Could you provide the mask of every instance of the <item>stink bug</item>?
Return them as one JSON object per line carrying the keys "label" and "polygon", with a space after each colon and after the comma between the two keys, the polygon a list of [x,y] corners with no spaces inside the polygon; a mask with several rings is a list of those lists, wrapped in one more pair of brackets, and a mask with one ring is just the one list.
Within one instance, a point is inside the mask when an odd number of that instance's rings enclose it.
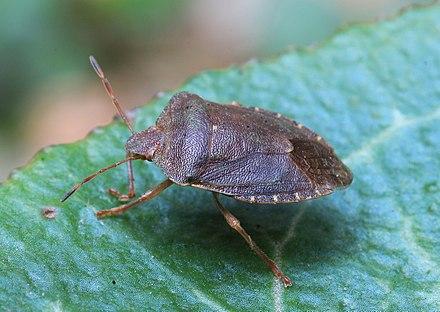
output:
{"label": "stink bug", "polygon": [[136,133],[114,94],[111,86],[95,59],[91,56],[90,61],[122,119],[132,133],[125,146],[126,158],[94,173],[72,188],[61,200],[64,201],[84,184],[102,173],[123,163],[128,163],[128,194],[124,195],[113,189],[109,189],[110,194],[118,196],[120,200],[126,201],[135,196],[131,161],[136,160],[154,161],[163,171],[168,178],[135,200],[114,208],[97,212],[98,217],[115,216],[142,202],[150,200],[174,183],[183,186],[191,186],[212,191],[215,203],[230,226],[242,236],[253,251],[259,256],[286,287],[293,283],[280,269],[277,264],[264,253],[241,226],[239,220],[220,203],[218,193],[246,202],[265,204],[290,203],[299,202],[329,194],[337,188],[348,186],[352,180],[352,174],[336,155],[330,145],[320,136],[302,125],[279,114],[257,108],[243,107],[236,103],[222,105],[205,100],[197,95],[185,92],[180,92],[173,96],[157,120],[155,125]]}

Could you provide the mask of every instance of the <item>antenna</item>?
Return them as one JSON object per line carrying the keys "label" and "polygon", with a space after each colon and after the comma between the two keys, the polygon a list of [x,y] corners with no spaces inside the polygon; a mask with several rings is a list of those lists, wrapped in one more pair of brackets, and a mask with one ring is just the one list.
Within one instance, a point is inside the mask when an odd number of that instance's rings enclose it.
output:
{"label": "antenna", "polygon": [[111,99],[118,113],[131,132],[131,133],[135,133],[134,132],[133,128],[130,122],[125,113],[121,107],[114,93],[111,85],[100,66],[96,60],[93,56],[90,56],[89,59],[92,66],[99,78],[100,78],[107,93]]}
{"label": "antenna", "polygon": [[130,156],[113,164],[106,167],[102,168],[94,173],[83,179],[80,183],[76,184],[65,194],[61,200],[62,203],[66,200],[74,193],[83,185],[93,179],[97,176],[103,173],[124,163],[128,162],[132,160],[140,159],[143,157],[139,155],[135,155],[137,156]]}

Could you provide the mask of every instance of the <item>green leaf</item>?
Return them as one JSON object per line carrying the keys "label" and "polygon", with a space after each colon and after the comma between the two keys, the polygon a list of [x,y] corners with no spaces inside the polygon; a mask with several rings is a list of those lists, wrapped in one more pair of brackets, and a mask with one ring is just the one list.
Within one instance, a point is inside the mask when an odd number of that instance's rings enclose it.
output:
{"label": "green leaf", "polygon": [[[350,188],[323,198],[298,204],[271,206],[249,205],[222,196],[222,202],[236,214],[253,237],[269,255],[277,259],[286,273],[295,280],[292,288],[284,289],[238,235],[229,228],[215,207],[209,192],[188,187],[172,186],[155,199],[116,218],[97,220],[93,212],[117,205],[117,201],[106,193],[107,187],[126,188],[125,169],[118,168],[95,179],[62,205],[58,200],[72,185],[91,172],[124,157],[123,145],[129,134],[120,121],[95,130],[84,140],[68,145],[50,147],[39,153],[29,165],[15,172],[0,188],[0,306],[10,310],[206,310],[235,311],[285,310],[428,311],[440,310],[440,126],[440,6],[407,11],[397,19],[372,25],[362,25],[345,30],[317,48],[295,51],[265,62],[255,61],[225,70],[204,72],[187,82],[181,89],[197,93],[210,100],[221,102],[237,101],[282,113],[314,129],[328,140],[353,171],[355,179]],[[155,165],[140,162],[135,165],[137,193],[160,182],[164,175]],[[136,111],[136,128],[140,130],[152,124],[172,94],[168,93]],[[45,207],[56,207],[56,219],[45,219],[40,212]]]}

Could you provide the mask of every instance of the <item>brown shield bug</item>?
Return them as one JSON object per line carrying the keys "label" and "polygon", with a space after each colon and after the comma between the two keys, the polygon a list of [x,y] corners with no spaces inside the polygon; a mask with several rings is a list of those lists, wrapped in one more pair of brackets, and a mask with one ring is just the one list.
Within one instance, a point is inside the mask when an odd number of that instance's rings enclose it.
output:
{"label": "brown shield bug", "polygon": [[142,202],[150,200],[174,183],[183,186],[191,186],[211,191],[216,205],[224,216],[228,224],[242,236],[250,247],[266,264],[277,278],[281,280],[286,287],[292,284],[291,280],[279,269],[278,265],[263,252],[241,226],[239,220],[220,203],[218,194],[223,194],[245,202],[265,204],[290,203],[299,202],[329,194],[338,188],[348,186],[352,180],[352,174],[336,155],[330,145],[320,136],[302,125],[279,114],[257,108],[242,107],[236,103],[222,105],[202,99],[197,95],[185,92],[180,92],[173,96],[157,120],[155,125],[136,133],[129,120],[121,108],[109,82],[95,59],[91,56],[90,61],[122,119],[132,133],[125,146],[126,158],[96,172],[74,186],[61,200],[64,201],[84,184],[98,175],[123,163],[128,163],[128,194],[124,195],[113,189],[108,190],[113,195],[118,196],[120,200],[126,201],[135,196],[131,161],[136,160],[146,160],[155,162],[163,171],[168,178],[133,201],[111,209],[98,211],[97,217],[115,216]]}

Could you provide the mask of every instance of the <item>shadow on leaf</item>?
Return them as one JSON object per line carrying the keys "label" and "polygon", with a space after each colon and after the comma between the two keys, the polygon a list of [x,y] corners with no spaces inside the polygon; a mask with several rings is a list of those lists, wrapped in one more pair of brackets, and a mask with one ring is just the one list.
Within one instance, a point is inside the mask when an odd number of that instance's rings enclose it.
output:
{"label": "shadow on leaf", "polygon": [[[222,271],[234,271],[254,273],[261,276],[262,272],[268,272],[265,266],[250,250],[242,238],[228,226],[220,212],[216,209],[210,192],[186,187],[173,186],[173,190],[163,194],[160,203],[153,201],[125,214],[124,218],[131,235],[137,239],[142,245],[175,272],[192,277],[199,272],[201,278],[207,274],[219,275],[231,273],[218,273]],[[300,265],[326,262],[342,258],[351,253],[355,242],[355,236],[350,229],[347,217],[335,206],[336,202],[328,198],[298,204],[282,205],[255,205],[239,202],[221,195],[221,201],[239,220],[252,237],[270,257],[274,257],[275,246],[286,239],[286,235],[292,235],[283,248],[283,267],[296,267]],[[291,222],[299,213],[301,215],[293,229]]]}

